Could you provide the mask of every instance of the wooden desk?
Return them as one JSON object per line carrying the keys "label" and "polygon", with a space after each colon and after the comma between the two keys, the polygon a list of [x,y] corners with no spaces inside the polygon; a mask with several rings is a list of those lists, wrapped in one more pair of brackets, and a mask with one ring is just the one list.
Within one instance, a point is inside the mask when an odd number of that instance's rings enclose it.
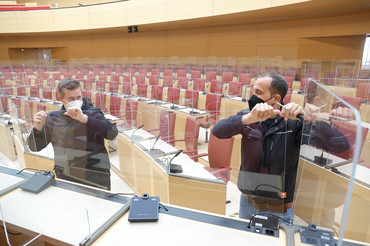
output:
{"label": "wooden desk", "polygon": [[17,159],[16,154],[14,146],[14,143],[11,130],[12,129],[12,125],[7,125],[8,119],[6,118],[0,122],[0,135],[2,139],[0,142],[0,152],[1,152],[5,155],[11,160],[13,161]]}
{"label": "wooden desk", "polygon": [[[151,195],[161,197],[161,201],[172,204],[221,214],[225,214],[226,202],[226,185],[223,181],[218,179],[203,168],[203,165],[192,160],[185,154],[180,154],[173,163],[181,164],[183,172],[179,174],[170,173],[144,150],[151,149],[155,140],[153,135],[139,128],[135,133],[145,139],[151,138],[151,139],[137,142],[136,144],[132,143],[131,138],[133,130],[124,131],[118,135],[118,143],[120,170],[125,180],[132,189],[138,194],[148,193]],[[177,149],[160,140],[156,144],[156,148],[162,149],[166,153],[175,153]],[[173,154],[168,156],[173,157]]]}
{"label": "wooden desk", "polygon": [[357,88],[347,87],[339,86],[323,85],[323,87],[331,91],[333,94],[343,96],[356,96]]}
{"label": "wooden desk", "polygon": [[294,102],[303,107],[304,105],[304,94],[292,93],[291,96],[291,100],[289,101]]}
{"label": "wooden desk", "polygon": [[368,104],[362,103],[359,110],[361,117],[362,121],[368,123],[370,123],[370,104]]}
{"label": "wooden desk", "polygon": [[[247,226],[248,222],[216,215],[215,214],[205,213],[175,206],[169,205],[168,212],[160,212],[158,222],[152,223],[131,223],[127,221],[128,215],[127,213],[93,244],[96,245],[121,245],[123,240],[127,245],[144,245],[149,244],[154,245],[171,246],[175,244],[179,246],[200,245],[228,245],[232,240],[232,245],[265,245],[274,246],[285,245],[285,234],[281,230],[279,238],[267,236],[249,232],[242,229],[233,228],[233,224],[242,226]],[[145,237],[142,236],[145,231]]]}
{"label": "wooden desk", "polygon": [[225,97],[221,99],[220,112],[220,120],[227,118],[246,108],[248,108],[248,102],[244,102],[243,103],[242,98],[237,97],[233,97],[229,98],[227,97]]}
{"label": "wooden desk", "polygon": [[[58,180],[56,184],[37,194],[32,193],[15,188],[11,191],[0,196],[0,202],[3,214],[0,218],[0,224],[5,217],[7,229],[16,232],[21,232],[22,236],[11,236],[10,240],[13,245],[22,245],[37,236],[37,240],[33,242],[38,245],[44,242],[48,245],[77,245],[92,233],[93,239],[89,243],[96,245],[120,245],[124,243],[130,245],[145,245],[149,242],[154,245],[179,245],[183,246],[194,245],[226,245],[233,239],[233,245],[243,245],[247,243],[253,245],[283,246],[287,244],[287,235],[281,228],[277,237],[249,232],[247,228],[249,221],[237,218],[233,218],[173,205],[164,204],[160,196],[161,201],[166,210],[161,207],[159,211],[159,220],[155,222],[129,223],[128,218],[127,206],[130,198],[122,196],[109,197],[110,193],[81,185]],[[18,170],[0,167],[0,191],[18,183],[31,175],[23,171],[19,176],[15,174]],[[306,245],[300,242],[300,233],[296,232],[293,236],[295,245]],[[360,245],[358,241],[353,241],[354,244],[344,244],[347,245]],[[18,238],[28,236],[23,242]],[[0,240],[5,243],[4,236],[0,236]],[[101,233],[96,233],[98,228],[102,228]],[[27,207],[23,204],[27,200]]]}
{"label": "wooden desk", "polygon": [[[31,193],[18,188],[0,197],[0,201],[3,213],[8,229],[17,231],[32,237],[39,236],[40,240],[56,245],[78,245],[85,237],[89,235],[89,228],[93,232],[106,222],[124,206],[122,203],[110,201],[106,199],[97,197],[107,197],[106,193],[97,189],[88,188],[70,183],[57,180],[57,186],[52,186],[37,194]],[[1,178],[2,182],[6,181],[10,186],[14,181],[14,175],[9,175],[2,173]],[[23,179],[29,177],[22,173],[19,175]],[[28,201],[26,207],[24,201]],[[4,167],[0,169],[4,172]],[[68,187],[67,189],[61,187]]]}

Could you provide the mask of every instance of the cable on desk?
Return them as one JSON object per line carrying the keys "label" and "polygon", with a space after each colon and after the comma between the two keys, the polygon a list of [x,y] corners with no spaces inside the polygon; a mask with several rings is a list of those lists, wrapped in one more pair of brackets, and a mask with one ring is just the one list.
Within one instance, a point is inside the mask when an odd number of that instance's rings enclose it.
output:
{"label": "cable on desk", "polygon": [[17,174],[18,175],[22,172],[26,170],[40,171],[43,172],[44,175],[50,174],[54,177],[52,178],[55,178],[55,176],[54,172],[47,170],[43,170],[32,168],[24,168],[15,174]]}
{"label": "cable on desk", "polygon": [[[9,232],[7,229],[7,233],[11,235],[18,236],[18,235],[22,235],[22,233],[15,233]],[[0,227],[4,230],[5,230],[3,226]]]}
{"label": "cable on desk", "polygon": [[110,198],[117,195],[131,195],[136,197],[138,196],[134,193],[114,193],[116,194],[112,194],[108,196]]}
{"label": "cable on desk", "polygon": [[165,211],[169,211],[168,210],[162,203],[159,203],[159,210],[162,206],[163,209],[165,209]]}

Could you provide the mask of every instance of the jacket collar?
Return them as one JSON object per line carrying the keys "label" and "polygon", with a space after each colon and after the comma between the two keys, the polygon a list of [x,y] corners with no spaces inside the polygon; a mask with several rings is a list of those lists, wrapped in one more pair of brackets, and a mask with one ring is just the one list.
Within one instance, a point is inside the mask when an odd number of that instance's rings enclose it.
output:
{"label": "jacket collar", "polygon": [[286,121],[285,123],[284,118],[278,115],[274,120],[274,122],[264,135],[266,136],[272,134],[281,130],[281,129],[285,129],[286,125]]}

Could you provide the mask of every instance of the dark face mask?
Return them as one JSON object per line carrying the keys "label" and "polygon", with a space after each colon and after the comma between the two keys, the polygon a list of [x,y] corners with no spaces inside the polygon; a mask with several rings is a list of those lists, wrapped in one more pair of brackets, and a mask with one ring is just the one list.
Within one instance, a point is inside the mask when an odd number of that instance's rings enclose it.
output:
{"label": "dark face mask", "polygon": [[274,97],[274,96],[271,97],[265,101],[258,97],[257,97],[254,93],[248,101],[248,103],[250,111],[252,111],[252,110],[255,106],[255,105],[259,103],[263,103],[268,101]]}

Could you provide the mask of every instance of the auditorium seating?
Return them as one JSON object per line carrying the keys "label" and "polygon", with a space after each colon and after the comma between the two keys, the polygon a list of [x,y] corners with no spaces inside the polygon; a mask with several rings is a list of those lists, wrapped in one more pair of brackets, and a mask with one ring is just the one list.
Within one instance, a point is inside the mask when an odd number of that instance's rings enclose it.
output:
{"label": "auditorium seating", "polygon": [[240,97],[242,96],[243,84],[242,82],[230,82],[229,85],[229,93],[227,93],[231,96],[236,96]]}
{"label": "auditorium seating", "polygon": [[206,132],[205,141],[208,142],[208,129],[218,121],[218,118],[220,114],[221,96],[222,95],[212,93],[208,93],[206,97],[205,110],[209,111],[211,113],[205,117],[201,118],[197,120],[200,124],[200,127],[205,128]]}
{"label": "auditorium seating", "polygon": [[109,92],[118,92],[119,86],[119,82],[117,81],[112,81],[110,82],[109,83]]}
{"label": "auditorium seating", "polygon": [[370,82],[362,82],[364,83],[359,83],[356,94],[356,97],[362,98],[361,99],[363,103],[368,103],[370,100]]}
{"label": "auditorium seating", "polygon": [[[360,97],[342,96],[341,95],[337,97],[339,97],[345,101],[350,104],[358,110],[360,110],[359,109],[361,105],[361,99]],[[332,107],[332,109],[335,109],[339,107],[348,107],[345,105],[337,99],[335,97]]]}
{"label": "auditorium seating", "polygon": [[173,77],[171,76],[164,76],[163,81],[163,87],[172,87],[173,85]]}
{"label": "auditorium seating", "polygon": [[130,82],[123,82],[122,85],[122,93],[127,95],[131,95],[132,93],[132,86]]}
{"label": "auditorium seating", "polygon": [[175,127],[176,117],[176,113],[172,111],[165,110],[161,110],[160,115],[160,117],[159,128],[155,129],[151,129],[147,131],[152,133],[153,132],[159,131],[160,137],[160,139],[172,145],[174,145],[174,141],[173,140],[175,137],[174,133]]}
{"label": "auditorium seating", "polygon": [[223,90],[223,82],[215,80],[211,80],[210,88],[210,92],[213,93],[222,94]]}
{"label": "auditorium seating", "polygon": [[95,94],[95,100],[94,107],[101,109],[104,112],[106,112],[106,94],[102,93],[99,93],[99,92]]}
{"label": "auditorium seating", "polygon": [[136,77],[136,84],[145,84],[145,77],[146,76],[142,75],[138,74],[140,75],[136,75],[135,79]]}
{"label": "auditorium seating", "polygon": [[160,100],[161,101],[162,99],[163,87],[159,85],[153,85],[151,88],[151,98],[156,100]]}
{"label": "auditorium seating", "polygon": [[184,89],[188,89],[188,79],[185,77],[178,77],[177,86],[177,88]]}
{"label": "auditorium seating", "polygon": [[166,69],[165,71],[164,69],[164,76],[171,76],[172,78],[173,74],[173,70]]}
{"label": "auditorium seating", "polygon": [[111,95],[110,98],[110,114],[119,118],[121,118],[121,97],[115,95]]}
{"label": "auditorium seating", "polygon": [[158,85],[159,81],[159,76],[155,75],[151,75],[149,78],[149,85]]}
{"label": "auditorium seating", "polygon": [[177,78],[184,77],[186,77],[186,70],[177,70]]}
{"label": "auditorium seating", "polygon": [[214,71],[207,71],[206,74],[206,81],[208,81],[215,80],[217,76],[217,73]]}
{"label": "auditorium seating", "polygon": [[195,80],[196,79],[202,78],[201,77],[201,71],[197,70],[192,70],[191,73],[191,78]]}
{"label": "auditorium seating", "polygon": [[246,85],[250,85],[251,76],[250,74],[246,74],[242,73],[243,74],[239,74],[239,76],[238,81]]}
{"label": "auditorium seating", "polygon": [[147,85],[145,84],[137,84],[137,96],[142,97],[147,97]]}
{"label": "auditorium seating", "polygon": [[230,138],[222,139],[215,137],[211,131],[208,147],[208,153],[204,153],[196,155],[190,155],[190,157],[196,161],[198,161],[197,157],[198,158],[204,156],[208,156],[208,160],[209,166],[205,166],[204,168],[211,173],[217,177],[222,179],[226,184],[230,179],[230,171],[232,168],[230,168],[233,145],[234,141],[234,137]]}
{"label": "auditorium seating", "polygon": [[124,127],[129,128],[136,126],[137,113],[138,103],[137,101],[131,99],[127,99],[129,100],[126,100],[125,114],[125,118]]}
{"label": "auditorium seating", "polygon": [[179,104],[179,100],[180,90],[179,88],[170,87],[168,88],[167,101],[172,103],[175,104]]}
{"label": "auditorium seating", "polygon": [[184,138],[180,139],[174,139],[167,141],[170,143],[175,143],[181,141],[185,142],[185,147],[187,149],[182,152],[185,153],[189,155],[189,156],[193,155],[198,154],[198,148],[199,128],[199,123],[194,119],[190,117],[186,117],[185,129]]}
{"label": "auditorium seating", "polygon": [[221,81],[224,83],[228,83],[232,81],[233,81],[233,73],[231,72],[224,72],[222,73],[222,77]]}
{"label": "auditorium seating", "polygon": [[202,91],[206,90],[205,89],[205,79],[197,78],[195,80],[194,78],[193,86],[193,90]]}
{"label": "auditorium seating", "polygon": [[193,108],[198,108],[199,91],[190,90],[186,90],[185,92],[185,95],[184,104],[182,105]]}

